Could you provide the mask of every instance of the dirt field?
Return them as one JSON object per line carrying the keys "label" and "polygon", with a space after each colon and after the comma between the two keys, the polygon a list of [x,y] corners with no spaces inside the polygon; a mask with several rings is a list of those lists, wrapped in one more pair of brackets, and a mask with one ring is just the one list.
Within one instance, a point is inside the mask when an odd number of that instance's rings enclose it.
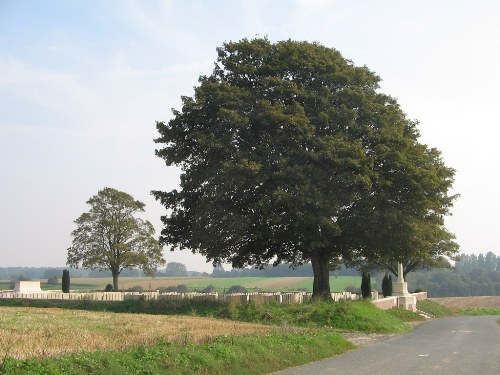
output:
{"label": "dirt field", "polygon": [[0,307],[0,363],[2,357],[24,358],[53,356],[76,352],[112,349],[123,349],[134,345],[154,343],[161,339],[173,342],[184,342],[201,341],[211,337],[224,335],[265,334],[273,331],[294,330],[290,328],[275,327],[217,319],[181,316],[165,316],[141,314],[121,314],[49,308],[42,309],[38,308]]}
{"label": "dirt field", "polygon": [[430,298],[430,300],[452,309],[460,309],[483,308],[500,308],[500,296],[474,296],[470,297],[452,297],[434,298]]}

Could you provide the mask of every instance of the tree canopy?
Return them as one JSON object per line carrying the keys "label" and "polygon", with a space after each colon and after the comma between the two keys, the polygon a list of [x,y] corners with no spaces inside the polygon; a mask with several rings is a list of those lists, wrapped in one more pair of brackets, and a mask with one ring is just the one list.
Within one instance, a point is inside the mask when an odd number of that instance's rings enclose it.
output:
{"label": "tree canopy", "polygon": [[165,270],[165,276],[172,277],[183,277],[187,276],[187,269],[185,265],[185,264],[177,262],[169,262],[166,267]]}
{"label": "tree canopy", "polygon": [[[155,152],[169,165],[182,166],[181,190],[152,192],[169,211],[162,219],[164,226],[159,240],[175,248],[188,249],[202,254],[215,263],[231,262],[234,267],[286,262],[298,264],[311,261],[314,273],[313,296],[330,299],[328,270],[341,260],[363,257],[372,259],[392,251],[413,254],[411,228],[441,226],[454,198],[447,195],[455,172],[444,165],[437,150],[428,148],[418,142],[417,122],[407,119],[394,98],[377,92],[380,79],[366,67],[357,67],[335,50],[315,43],[288,41],[273,43],[265,38],[225,43],[218,51],[218,60],[211,76],[201,76],[193,97],[183,96],[182,110],[173,110],[173,117],[168,123],[156,122],[160,137],[155,141],[164,146]],[[407,231],[395,236],[395,230]]]}
{"label": "tree canopy", "polygon": [[129,194],[110,188],[104,188],[86,202],[91,210],[82,214],[75,221],[77,228],[72,233],[72,246],[68,248],[67,265],[77,268],[81,266],[92,269],[110,270],[113,277],[113,289],[118,290],[118,277],[122,270],[128,268],[139,267],[149,276],[154,276],[157,266],[165,264],[162,255],[162,248],[159,242],[155,237],[155,232],[151,223],[134,216],[144,210],[145,204],[136,200]]}

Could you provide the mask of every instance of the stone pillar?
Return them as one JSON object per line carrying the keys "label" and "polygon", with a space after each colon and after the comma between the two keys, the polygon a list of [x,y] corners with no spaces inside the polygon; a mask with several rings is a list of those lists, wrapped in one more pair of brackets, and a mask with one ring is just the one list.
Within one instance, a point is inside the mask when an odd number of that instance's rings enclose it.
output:
{"label": "stone pillar", "polygon": [[403,271],[403,267],[402,263],[398,263],[398,278],[396,282],[393,282],[393,291],[392,295],[398,297],[398,306],[411,311],[416,311],[416,297],[412,295],[408,292],[407,284],[404,280]]}
{"label": "stone pillar", "polygon": [[408,289],[407,288],[407,284],[404,280],[403,271],[403,267],[402,263],[398,263],[398,278],[396,282],[393,282],[393,291],[392,295],[395,296],[402,296],[409,295]]}

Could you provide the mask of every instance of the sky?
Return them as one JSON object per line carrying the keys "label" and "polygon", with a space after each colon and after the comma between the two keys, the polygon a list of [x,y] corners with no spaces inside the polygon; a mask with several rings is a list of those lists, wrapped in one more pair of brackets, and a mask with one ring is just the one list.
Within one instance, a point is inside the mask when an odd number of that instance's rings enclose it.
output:
{"label": "sky", "polygon": [[[455,235],[463,253],[500,253],[500,236],[495,235],[500,210],[498,160],[500,89],[500,1],[424,0],[415,1],[387,0],[330,1],[326,0],[188,0],[142,1],[0,0],[0,267],[27,266],[31,267],[64,266],[75,219],[88,209],[86,201],[105,186],[125,191],[146,204],[146,211],[142,217],[151,221],[159,234],[164,209],[150,194],[151,190],[169,190],[178,187],[180,171],[155,156],[156,121],[167,121],[172,118],[171,108],[180,109],[181,96],[192,96],[199,76],[211,74],[217,56],[216,48],[229,41],[267,36],[272,42],[289,39],[316,42],[338,50],[356,65],[365,65],[382,78],[380,91],[395,97],[409,118],[420,120],[421,142],[440,150],[446,165],[457,169],[453,193],[461,194],[445,224]],[[188,269],[211,272],[212,267],[204,258],[187,250],[172,252],[165,248],[165,261],[185,263]]]}

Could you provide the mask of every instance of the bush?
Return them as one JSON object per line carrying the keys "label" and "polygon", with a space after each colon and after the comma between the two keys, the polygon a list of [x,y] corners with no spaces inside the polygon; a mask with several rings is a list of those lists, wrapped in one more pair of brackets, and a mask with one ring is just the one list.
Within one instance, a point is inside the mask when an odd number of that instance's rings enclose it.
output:
{"label": "bush", "polygon": [[215,293],[217,291],[214,285],[211,284],[209,285],[202,290],[202,293]]}
{"label": "bush", "polygon": [[175,292],[180,293],[184,293],[188,292],[188,289],[186,285],[184,284],[180,284],[180,285],[164,287],[160,287],[158,290],[162,293]]}
{"label": "bush", "polygon": [[247,293],[247,289],[243,286],[239,285],[232,285],[226,292],[227,294],[238,293]]}
{"label": "bush", "polygon": [[105,290],[103,291],[108,292],[112,292],[113,290],[113,285],[109,284],[108,283],[105,287]]}
{"label": "bush", "polygon": [[361,288],[358,288],[352,285],[347,285],[349,286],[346,286],[344,290],[347,292],[349,292],[359,294],[361,292],[360,289]]}
{"label": "bush", "polygon": [[145,289],[141,286],[139,285],[135,285],[137,286],[134,286],[126,290],[133,292],[143,292],[144,290]]}

